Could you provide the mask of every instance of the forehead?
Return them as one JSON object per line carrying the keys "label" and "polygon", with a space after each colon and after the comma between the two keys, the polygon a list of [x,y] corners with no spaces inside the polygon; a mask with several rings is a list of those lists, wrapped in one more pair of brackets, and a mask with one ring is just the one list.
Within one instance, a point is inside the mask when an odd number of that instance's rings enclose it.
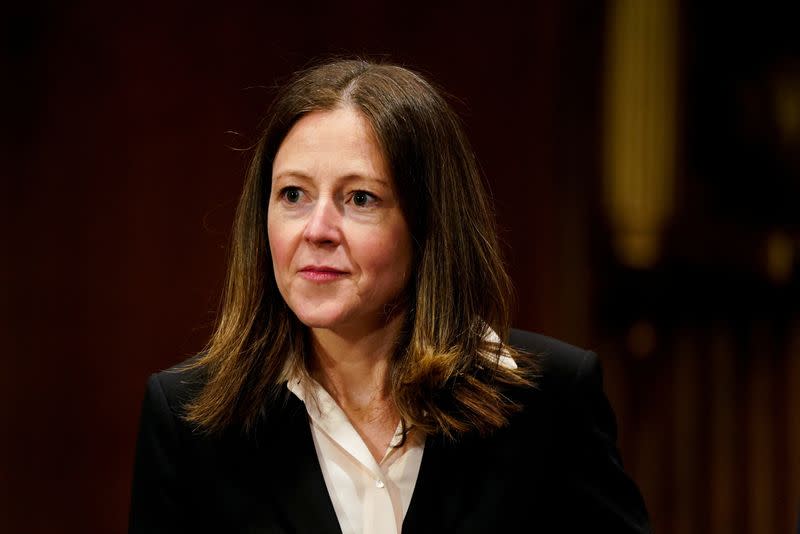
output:
{"label": "forehead", "polygon": [[316,173],[326,171],[349,172],[360,172],[388,178],[388,166],[382,149],[367,118],[360,112],[351,107],[342,107],[331,110],[324,110],[310,112],[299,119],[290,130],[280,145],[273,163],[273,176],[278,176],[285,172]]}

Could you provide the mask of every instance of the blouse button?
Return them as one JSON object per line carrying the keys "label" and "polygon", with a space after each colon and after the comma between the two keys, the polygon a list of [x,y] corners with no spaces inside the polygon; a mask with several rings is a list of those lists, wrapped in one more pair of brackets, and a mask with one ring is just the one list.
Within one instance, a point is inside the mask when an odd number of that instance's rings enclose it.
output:
{"label": "blouse button", "polygon": [[378,478],[375,482],[376,487],[380,489],[380,488],[384,488],[385,485],[383,481],[379,479]]}

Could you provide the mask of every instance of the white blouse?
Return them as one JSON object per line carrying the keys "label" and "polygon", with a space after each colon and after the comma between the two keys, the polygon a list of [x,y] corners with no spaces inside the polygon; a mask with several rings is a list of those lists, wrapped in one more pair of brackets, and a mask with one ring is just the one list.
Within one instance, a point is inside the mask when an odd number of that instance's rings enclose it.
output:
{"label": "white blouse", "polygon": [[308,413],[315,447],[326,485],[343,534],[400,534],[403,519],[408,509],[419,472],[424,448],[424,437],[411,430],[403,447],[394,447],[402,438],[400,425],[382,460],[377,463],[364,441],[352,425],[344,412],[326,390],[317,382],[310,378],[303,379],[293,378],[287,382],[288,389],[304,402]]}

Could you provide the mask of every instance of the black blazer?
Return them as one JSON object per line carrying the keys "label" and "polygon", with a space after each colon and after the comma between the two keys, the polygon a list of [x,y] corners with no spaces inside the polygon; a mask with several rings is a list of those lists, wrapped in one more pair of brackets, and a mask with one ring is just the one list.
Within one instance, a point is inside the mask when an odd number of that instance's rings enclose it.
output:
{"label": "black blazer", "polygon": [[[526,409],[512,418],[510,425],[488,437],[469,436],[454,444],[433,435],[427,439],[419,475],[403,525],[403,533],[446,532],[469,533],[520,532],[543,533],[641,533],[650,531],[645,506],[637,488],[624,471],[617,449],[615,419],[603,391],[600,367],[595,354],[530,332],[512,331],[510,344],[541,356],[543,372],[537,388],[515,393]],[[211,439],[194,432],[180,417],[182,403],[197,391],[200,383],[187,372],[164,372],[150,376],[142,410],[136,453],[129,526],[130,532],[196,532],[333,533],[341,532],[316,456],[304,404],[287,391],[285,404],[266,415],[251,436],[235,432]]]}

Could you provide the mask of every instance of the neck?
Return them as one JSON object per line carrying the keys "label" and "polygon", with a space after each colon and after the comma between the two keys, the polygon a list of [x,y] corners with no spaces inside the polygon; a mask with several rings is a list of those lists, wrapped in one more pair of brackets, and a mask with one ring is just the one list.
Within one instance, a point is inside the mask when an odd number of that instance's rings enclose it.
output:
{"label": "neck", "polygon": [[402,314],[396,314],[380,328],[363,333],[342,332],[325,329],[311,329],[310,337],[313,360],[312,375],[337,401],[347,411],[368,409],[384,404],[387,399],[386,380],[389,363],[395,349],[395,343],[402,325]]}

